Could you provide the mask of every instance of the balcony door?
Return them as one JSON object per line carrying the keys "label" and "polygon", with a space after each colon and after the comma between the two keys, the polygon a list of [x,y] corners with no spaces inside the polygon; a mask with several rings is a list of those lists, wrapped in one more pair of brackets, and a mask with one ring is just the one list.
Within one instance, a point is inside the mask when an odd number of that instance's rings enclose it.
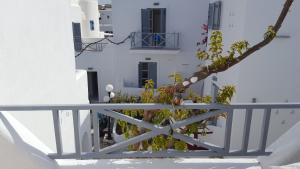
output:
{"label": "balcony door", "polygon": [[142,9],[141,14],[142,22],[141,20],[142,26],[142,46],[145,47],[164,47],[166,43],[166,16],[166,8],[149,8],[145,9]]}
{"label": "balcony door", "polygon": [[97,72],[90,71],[87,73],[88,77],[88,94],[90,103],[97,103],[99,102],[99,98],[98,81],[98,76]]}

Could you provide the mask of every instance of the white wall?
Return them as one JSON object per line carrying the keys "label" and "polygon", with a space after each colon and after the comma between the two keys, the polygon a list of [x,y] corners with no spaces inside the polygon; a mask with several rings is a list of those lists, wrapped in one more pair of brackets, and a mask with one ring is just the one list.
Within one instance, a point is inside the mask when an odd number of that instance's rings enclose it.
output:
{"label": "white wall", "polygon": [[112,9],[110,8],[107,9],[98,11],[100,12],[100,15],[101,19],[100,24],[112,24]]}
{"label": "white wall", "polygon": [[84,13],[83,13],[81,8],[79,4],[79,0],[73,0],[69,1],[71,2],[71,14],[72,22],[79,23],[83,20],[84,16]]}
{"label": "white wall", "polygon": [[[85,38],[98,38],[100,35],[99,19],[98,4],[97,0],[80,0],[79,3],[80,6],[83,13],[83,16],[81,24],[82,37]],[[90,27],[90,21],[94,21],[94,30],[91,30]]]}
{"label": "white wall", "polygon": [[7,112],[0,112],[0,145],[1,149],[0,154],[0,158],[1,168],[10,169],[22,168],[23,169],[55,169],[59,168],[55,161],[51,159],[45,154],[49,152],[48,148],[38,139],[25,127],[21,124],[15,119]]}
{"label": "white wall", "polygon": [[[300,13],[300,1],[295,1],[291,10],[278,35],[289,35],[291,38],[275,38],[271,44],[252,55],[237,66],[234,67],[223,73],[217,73],[219,84],[232,84],[236,86],[237,92],[233,102],[251,102],[252,98],[256,98],[258,102],[300,102],[300,91],[299,89],[300,81],[297,77],[297,73],[300,69],[298,65],[300,59],[297,55],[299,46],[298,42],[300,38],[298,32],[300,25],[297,21]],[[269,25],[274,24],[282,8],[284,1],[277,1],[267,0],[263,1],[257,0],[248,0],[244,1],[236,0],[223,0],[223,7],[221,25],[221,30],[224,36],[224,51],[229,50],[229,44],[237,40],[248,40],[251,46],[263,39],[263,35]],[[289,110],[283,111],[274,110],[272,113],[268,144],[272,143],[276,139],[300,119],[300,111]],[[234,118],[234,140],[232,145],[236,148],[240,141],[244,116],[242,112],[236,112]],[[250,147],[255,147],[259,139],[259,132],[261,121],[262,113],[255,113],[253,120]],[[210,81],[208,80],[205,87],[206,94],[209,94],[210,86]]]}
{"label": "white wall", "polygon": [[[0,8],[0,18],[1,22],[0,35],[1,40],[0,45],[0,105],[7,105],[47,104],[71,104],[88,103],[87,90],[85,79],[80,79],[76,80],[74,52],[72,32],[72,25],[70,7],[70,1],[54,0],[48,1],[30,0],[26,1],[18,0],[13,1],[5,1]],[[55,145],[53,132],[52,115],[50,112],[16,112],[12,114],[49,147],[54,151]],[[69,119],[62,115],[62,123],[67,125]],[[69,142],[74,139],[70,137],[65,137]],[[73,130],[68,130],[69,133]]]}
{"label": "white wall", "polygon": [[112,10],[111,8],[107,8],[109,9],[101,10],[99,11],[101,19],[100,22],[100,30],[101,32],[105,32],[107,31],[111,32],[113,31],[112,24]]}
{"label": "white wall", "polygon": [[112,45],[106,45],[103,51],[101,52],[95,52],[87,51],[83,53],[83,54],[76,58],[76,64],[77,68],[84,69],[89,71],[93,71],[97,72],[98,78],[98,86],[99,96],[100,102],[103,101],[103,97],[108,94],[105,90],[105,86],[114,82],[115,76],[114,77],[114,72],[117,68],[112,65],[114,65],[113,60],[113,54],[114,46]]}

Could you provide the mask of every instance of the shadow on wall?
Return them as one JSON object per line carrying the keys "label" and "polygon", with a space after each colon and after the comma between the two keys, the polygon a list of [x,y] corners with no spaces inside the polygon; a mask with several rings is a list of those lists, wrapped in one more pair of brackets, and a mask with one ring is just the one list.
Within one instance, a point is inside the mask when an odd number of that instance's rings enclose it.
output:
{"label": "shadow on wall", "polygon": [[[16,169],[14,168],[33,169],[57,169],[58,167],[57,163],[47,157],[45,153],[39,150],[28,143],[24,142],[22,138],[18,132],[25,132],[22,134],[26,134],[26,136],[33,136],[31,133],[29,134],[27,129],[12,117],[9,113],[5,112],[0,112],[0,150],[1,148],[0,155],[0,160],[1,168],[11,168]],[[37,138],[32,137],[32,143],[38,143]]]}
{"label": "shadow on wall", "polygon": [[79,113],[84,113],[84,118],[85,116],[84,120],[80,126],[80,131],[84,131],[84,132],[81,136],[81,146],[82,152],[91,152],[92,150],[92,145],[91,128],[91,119],[90,115],[91,116],[89,111],[85,112],[86,111],[82,111]]}
{"label": "shadow on wall", "polygon": [[87,132],[85,132],[82,139],[81,144],[82,142],[82,152],[90,152],[91,151],[90,140],[89,136]]}

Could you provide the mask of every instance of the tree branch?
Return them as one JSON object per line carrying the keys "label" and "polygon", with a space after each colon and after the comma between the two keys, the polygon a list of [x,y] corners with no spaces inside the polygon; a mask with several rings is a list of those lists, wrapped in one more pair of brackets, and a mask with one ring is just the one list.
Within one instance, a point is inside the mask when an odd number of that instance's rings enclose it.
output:
{"label": "tree branch", "polygon": [[[212,64],[206,67],[202,67],[199,72],[195,72],[185,83],[187,84],[181,84],[181,83],[176,85],[175,88],[177,92],[181,92],[188,88],[193,84],[210,76],[211,74],[225,71],[230,68],[239,63],[246,58],[257,51],[269,44],[274,38],[274,36],[266,36],[265,39],[248,49],[242,54],[240,56],[236,57],[226,65],[218,67],[217,68],[213,65]],[[275,34],[276,35],[281,27],[283,22],[285,19],[292,5],[294,0],[286,0],[282,10],[275,24],[272,28]]]}

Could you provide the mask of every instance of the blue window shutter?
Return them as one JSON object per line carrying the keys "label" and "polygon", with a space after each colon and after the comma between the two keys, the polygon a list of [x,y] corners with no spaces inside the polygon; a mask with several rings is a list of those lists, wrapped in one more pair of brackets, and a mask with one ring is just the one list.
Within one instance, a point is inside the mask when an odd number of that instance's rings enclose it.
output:
{"label": "blue window shutter", "polygon": [[208,20],[208,28],[211,29],[213,28],[213,20],[214,16],[213,18],[214,12],[214,4],[212,3],[209,4]]}
{"label": "blue window shutter", "polygon": [[220,29],[221,17],[221,8],[222,2],[220,1],[216,2],[215,1],[214,6],[213,25],[213,29],[217,30]]}
{"label": "blue window shutter", "polygon": [[160,18],[161,16],[160,22],[161,20],[160,28],[160,32],[158,33],[166,33],[166,8],[161,8],[160,11]]}
{"label": "blue window shutter", "polygon": [[72,23],[73,34],[74,48],[76,52],[78,52],[82,50],[82,43],[81,34],[81,30],[80,23]]}
{"label": "blue window shutter", "polygon": [[150,21],[151,15],[151,11],[152,13],[151,9],[141,9],[141,23],[142,31],[143,33],[147,33],[151,32],[151,19]]}
{"label": "blue window shutter", "polygon": [[142,68],[142,64],[141,61],[138,65],[138,80],[139,88],[142,88],[143,87],[142,76],[142,71],[141,73]]}
{"label": "blue window shutter", "polygon": [[166,45],[166,33],[165,35],[166,31],[166,8],[161,8],[160,11],[160,32],[158,33],[162,33],[162,34],[158,36],[162,36],[160,37],[159,46],[161,47],[165,47]]}
{"label": "blue window shutter", "polygon": [[145,47],[151,46],[150,41],[151,43],[151,36],[150,36],[147,34],[152,32],[152,10],[150,9],[141,9],[141,24],[142,38],[141,36],[142,40],[141,40],[142,42],[142,46]]}
{"label": "blue window shutter", "polygon": [[154,82],[154,87],[157,88],[157,63],[155,62],[149,62],[148,65],[148,76],[150,80],[151,78]]}

